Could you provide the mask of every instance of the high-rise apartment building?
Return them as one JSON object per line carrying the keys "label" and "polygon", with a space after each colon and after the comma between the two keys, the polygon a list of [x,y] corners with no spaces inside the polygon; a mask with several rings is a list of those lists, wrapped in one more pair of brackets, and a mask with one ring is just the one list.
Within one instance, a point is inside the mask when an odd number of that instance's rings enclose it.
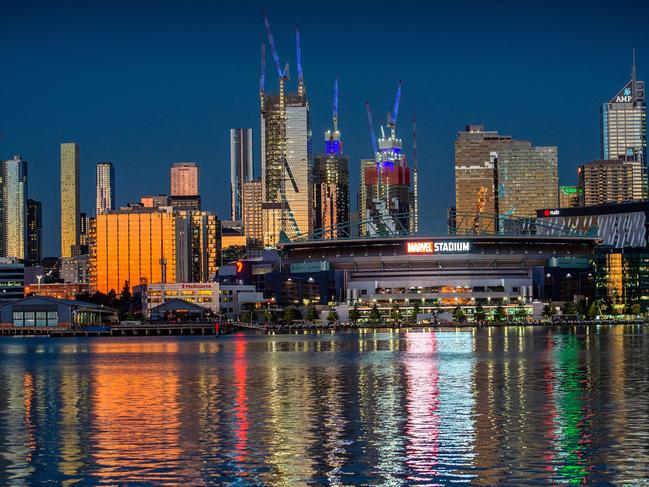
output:
{"label": "high-rise apartment building", "polygon": [[2,196],[1,207],[2,226],[1,230],[3,257],[13,257],[19,259],[26,259],[27,253],[27,162],[18,155],[12,159],[2,162],[0,174],[0,192]]}
{"label": "high-rise apartment building", "polygon": [[111,162],[99,162],[96,167],[96,214],[100,214],[109,211],[113,211],[115,208],[115,178],[114,167]]}
{"label": "high-rise apartment building", "polygon": [[195,162],[178,162],[173,164],[170,171],[171,187],[171,196],[194,196],[199,195],[199,184],[198,180],[199,176],[198,167]]}
{"label": "high-rise apartment building", "polygon": [[249,181],[253,179],[253,151],[252,149],[253,137],[251,128],[236,128],[230,130],[230,166],[231,188],[231,220],[241,220],[243,213],[242,205],[243,205],[242,187],[244,182]]}
{"label": "high-rise apartment building", "polygon": [[100,214],[91,220],[90,271],[91,289],[105,293],[114,290],[119,293],[127,280],[131,286],[147,283],[176,282],[176,217],[172,211],[140,208]]}
{"label": "high-rise apartment building", "polygon": [[646,104],[644,82],[636,80],[635,59],[634,59],[630,81],[612,98],[608,102],[603,104],[601,111],[601,155],[602,159],[617,159],[621,157],[640,161],[646,164],[647,160]]}
{"label": "high-rise apartment building", "polygon": [[325,153],[315,157],[313,182],[314,181],[315,218],[314,225],[315,229],[327,229],[321,234],[322,238],[336,238],[349,235],[349,229],[344,228],[344,224],[349,222],[350,213],[349,202],[349,157],[343,154],[341,137],[338,128],[338,85],[336,80],[334,91],[333,118],[333,128],[325,132]]}
{"label": "high-rise apartment building", "polygon": [[456,225],[458,233],[490,233],[498,230],[498,217],[535,217],[537,208],[554,207],[558,205],[558,163],[556,147],[535,147],[526,141],[513,140],[510,136],[503,136],[494,131],[485,131],[481,125],[468,125],[463,132],[459,132],[455,144]]}
{"label": "high-rise apartment building", "polygon": [[243,206],[242,221],[243,231],[249,246],[256,247],[262,247],[264,235],[263,227],[262,210],[263,193],[262,188],[262,182],[260,178],[249,181],[245,181],[242,186],[242,194]]}
{"label": "high-rise apartment building", "polygon": [[180,210],[175,212],[176,226],[176,282],[207,282],[214,279],[220,264],[221,239],[220,222],[215,214],[204,211]]}
{"label": "high-rise apartment building", "polygon": [[595,160],[583,165],[578,169],[579,185],[583,190],[583,202],[585,206],[590,206],[614,202],[639,201],[647,198],[644,180],[645,172],[642,162],[629,157],[628,160],[623,159],[611,160]]}
{"label": "high-rise apartment building", "polygon": [[41,202],[31,199],[27,199],[27,245],[26,264],[29,266],[34,266],[40,264],[42,257],[42,206]]}
{"label": "high-rise apartment building", "polygon": [[60,186],[61,192],[61,257],[69,257],[78,252],[80,227],[79,180],[79,146],[74,143],[61,143],[60,158],[61,182]]}

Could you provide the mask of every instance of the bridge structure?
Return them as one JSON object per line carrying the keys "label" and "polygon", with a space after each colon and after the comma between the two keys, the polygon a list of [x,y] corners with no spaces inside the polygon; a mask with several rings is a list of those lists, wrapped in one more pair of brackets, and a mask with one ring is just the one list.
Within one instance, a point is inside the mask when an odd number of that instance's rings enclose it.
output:
{"label": "bridge structure", "polygon": [[354,219],[331,226],[315,230],[312,234],[297,236],[290,238],[285,234],[280,235],[280,243],[287,243],[320,240],[373,239],[371,238],[433,236],[445,237],[488,236],[503,236],[516,237],[533,236],[556,237],[578,237],[597,238],[597,227],[594,226],[586,231],[569,225],[543,221],[536,218],[529,218],[479,212],[431,212],[419,214],[418,230],[414,231],[403,223],[409,221],[408,214],[378,215],[370,218]]}

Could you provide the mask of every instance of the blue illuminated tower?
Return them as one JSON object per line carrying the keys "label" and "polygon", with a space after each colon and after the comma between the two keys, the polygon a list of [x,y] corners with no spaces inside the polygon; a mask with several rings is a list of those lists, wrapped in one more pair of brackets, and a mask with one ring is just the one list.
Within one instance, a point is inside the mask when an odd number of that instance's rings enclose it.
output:
{"label": "blue illuminated tower", "polygon": [[349,157],[343,154],[341,137],[338,128],[338,83],[337,78],[334,85],[333,118],[333,129],[325,131],[325,153],[315,157],[314,166],[314,179],[315,229],[323,229],[321,234],[322,238],[337,238],[348,236],[348,229],[344,224],[349,222]]}

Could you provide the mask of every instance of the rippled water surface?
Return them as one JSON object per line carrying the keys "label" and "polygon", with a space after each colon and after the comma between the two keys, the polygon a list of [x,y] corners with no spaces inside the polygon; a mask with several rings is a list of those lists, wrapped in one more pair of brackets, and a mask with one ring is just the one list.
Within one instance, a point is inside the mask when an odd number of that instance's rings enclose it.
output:
{"label": "rippled water surface", "polygon": [[0,484],[18,484],[159,484],[208,485],[222,483],[245,485],[318,484],[422,485],[649,484],[649,334],[643,327],[555,329],[519,328],[390,333],[355,333],[179,338],[70,339],[0,338]]}

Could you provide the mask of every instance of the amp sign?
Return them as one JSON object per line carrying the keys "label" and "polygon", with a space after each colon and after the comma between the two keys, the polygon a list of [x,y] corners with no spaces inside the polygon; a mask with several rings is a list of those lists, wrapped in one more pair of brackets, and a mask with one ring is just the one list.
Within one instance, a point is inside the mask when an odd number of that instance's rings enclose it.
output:
{"label": "amp sign", "polygon": [[424,254],[445,253],[466,252],[470,252],[470,242],[464,241],[445,241],[441,242],[427,241],[418,241],[414,242],[406,242],[406,252],[409,254]]}

